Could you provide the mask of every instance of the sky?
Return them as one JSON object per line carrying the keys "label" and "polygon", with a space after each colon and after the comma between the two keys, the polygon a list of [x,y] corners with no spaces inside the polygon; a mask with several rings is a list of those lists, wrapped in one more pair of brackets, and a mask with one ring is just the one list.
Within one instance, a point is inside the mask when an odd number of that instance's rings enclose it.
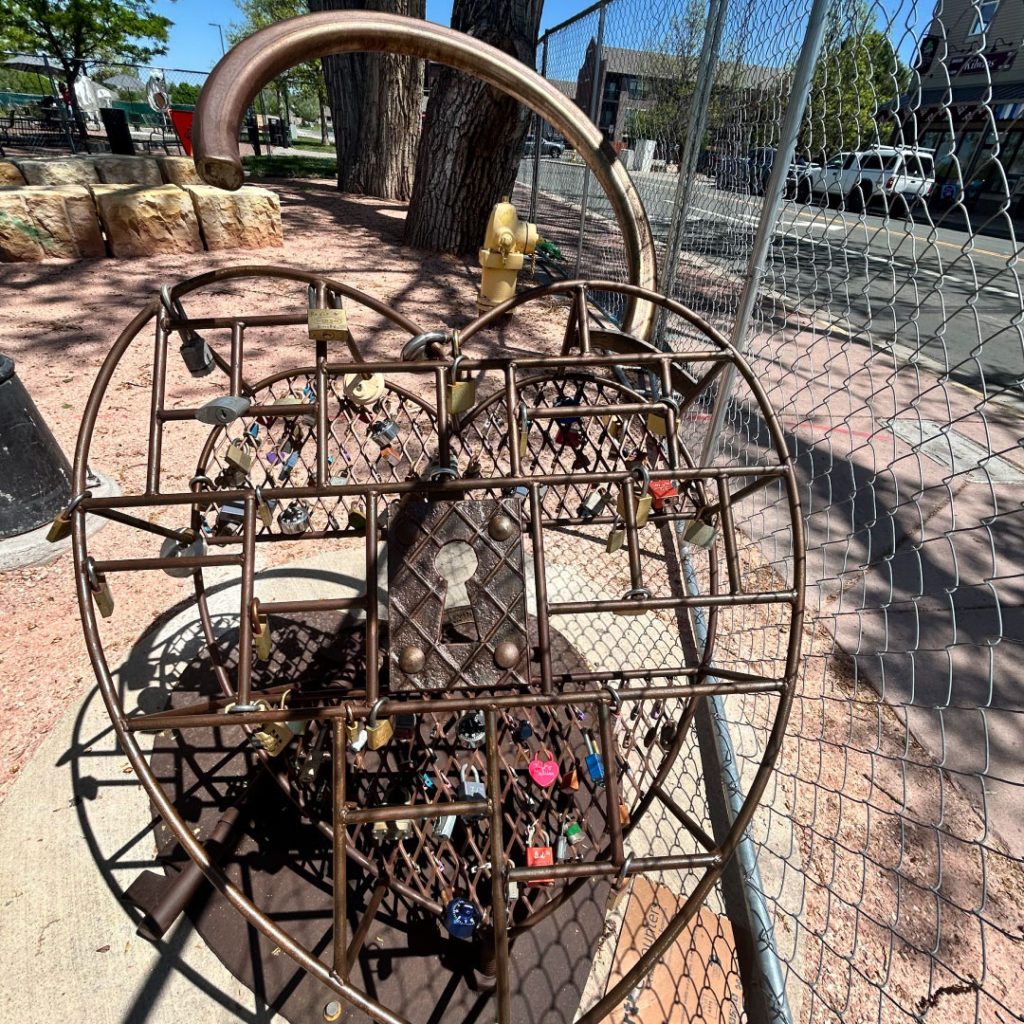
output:
{"label": "sky", "polygon": [[[167,56],[155,59],[152,63],[170,68],[201,71],[209,71],[222,54],[217,23],[221,24],[226,38],[230,25],[241,21],[240,12],[232,0],[157,0],[154,5],[156,12],[172,20],[174,24],[171,31]],[[542,30],[557,24],[589,5],[589,0],[545,0],[542,22]],[[450,22],[452,0],[426,0],[427,19],[446,25]]]}

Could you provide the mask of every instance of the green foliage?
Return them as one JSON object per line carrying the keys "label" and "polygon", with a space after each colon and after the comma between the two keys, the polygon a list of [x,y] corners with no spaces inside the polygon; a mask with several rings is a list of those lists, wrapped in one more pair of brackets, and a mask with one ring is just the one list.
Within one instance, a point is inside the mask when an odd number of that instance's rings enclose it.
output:
{"label": "green foliage", "polygon": [[172,106],[178,107],[195,106],[201,89],[201,85],[185,82],[176,82],[169,85],[168,91]]}
{"label": "green foliage", "polygon": [[242,158],[243,167],[256,177],[282,178],[323,178],[336,179],[338,162],[334,159],[292,156],[248,156]]}
{"label": "green foliage", "polygon": [[843,150],[867,147],[879,143],[878,116],[885,106],[893,101],[907,88],[910,73],[895,51],[887,35],[874,28],[870,9],[863,0],[853,4],[832,9],[821,54],[816,66],[800,139],[801,147],[817,161]]}
{"label": "green foliage", "polygon": [[61,66],[63,77],[71,82],[78,77],[86,60],[103,60],[143,63],[165,51],[171,20],[154,13],[148,0],[7,0],[0,24],[0,48],[50,54]]}
{"label": "green foliage", "polygon": [[0,91],[16,93],[39,95],[49,95],[51,90],[49,83],[45,75],[5,68],[0,68]]}

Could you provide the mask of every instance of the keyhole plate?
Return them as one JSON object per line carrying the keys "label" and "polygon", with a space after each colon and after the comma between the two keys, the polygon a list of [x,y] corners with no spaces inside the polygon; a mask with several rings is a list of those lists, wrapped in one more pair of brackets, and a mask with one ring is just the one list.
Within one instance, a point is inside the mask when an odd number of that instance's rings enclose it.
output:
{"label": "keyhole plate", "polygon": [[[505,688],[529,683],[529,656],[531,646],[528,633],[522,535],[522,498],[430,502],[412,496],[391,506],[388,557],[389,645],[392,689],[435,690]],[[446,611],[459,617],[459,630],[445,629]],[[492,519],[506,517],[502,529],[491,529]]]}

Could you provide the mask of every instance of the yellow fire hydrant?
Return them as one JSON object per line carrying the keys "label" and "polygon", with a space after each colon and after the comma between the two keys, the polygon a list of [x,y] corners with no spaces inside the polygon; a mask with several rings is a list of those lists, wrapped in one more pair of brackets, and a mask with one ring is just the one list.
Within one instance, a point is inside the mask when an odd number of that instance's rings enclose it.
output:
{"label": "yellow fire hydrant", "polygon": [[518,272],[523,268],[525,256],[533,254],[539,239],[536,225],[519,219],[515,206],[505,197],[502,202],[497,203],[492,210],[487,226],[483,246],[479,252],[482,273],[477,305],[481,312],[488,310],[513,297],[515,293]]}

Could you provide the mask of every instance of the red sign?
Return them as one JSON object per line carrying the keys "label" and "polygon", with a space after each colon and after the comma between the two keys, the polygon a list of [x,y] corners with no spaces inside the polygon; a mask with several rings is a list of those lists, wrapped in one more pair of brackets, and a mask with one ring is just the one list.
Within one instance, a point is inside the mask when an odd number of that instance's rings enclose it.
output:
{"label": "red sign", "polygon": [[183,149],[187,155],[192,156],[192,136],[193,112],[171,109],[170,116],[172,123]]}

